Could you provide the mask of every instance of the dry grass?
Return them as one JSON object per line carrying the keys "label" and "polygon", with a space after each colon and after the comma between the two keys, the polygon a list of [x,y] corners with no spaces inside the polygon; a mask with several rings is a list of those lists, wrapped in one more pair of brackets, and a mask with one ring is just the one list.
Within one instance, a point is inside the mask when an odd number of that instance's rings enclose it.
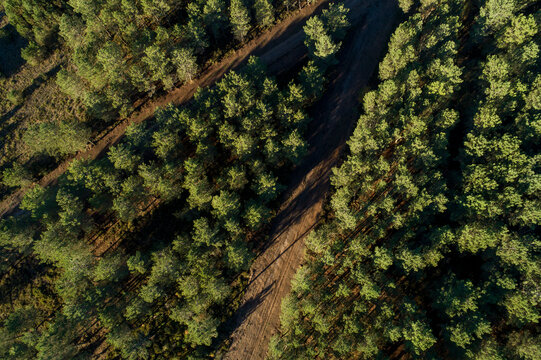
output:
{"label": "dry grass", "polygon": [[[24,64],[13,74],[6,78],[0,79],[0,130],[0,171],[6,168],[16,161],[22,164],[28,164],[35,160],[22,140],[22,136],[26,128],[32,124],[45,121],[57,121],[75,118],[86,122],[86,116],[81,105],[64,94],[56,84],[56,74],[62,63],[62,59],[57,51],[35,66]],[[13,90],[22,92],[24,101],[19,105],[13,104],[8,98],[7,94]],[[0,189],[0,195],[3,199],[10,191],[2,185]],[[35,175],[39,174],[42,170],[37,167]]]}

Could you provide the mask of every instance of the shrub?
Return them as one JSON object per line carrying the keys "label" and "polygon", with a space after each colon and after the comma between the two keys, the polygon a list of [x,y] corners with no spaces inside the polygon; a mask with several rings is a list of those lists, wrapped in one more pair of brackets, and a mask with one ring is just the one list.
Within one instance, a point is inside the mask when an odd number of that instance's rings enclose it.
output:
{"label": "shrub", "polygon": [[24,100],[23,92],[22,91],[13,89],[8,92],[6,96],[7,100],[13,104],[14,106],[18,106],[22,104]]}
{"label": "shrub", "polygon": [[33,42],[29,42],[29,43],[25,48],[21,50],[21,57],[28,63],[33,66],[36,66],[43,57],[44,56],[44,52],[43,50],[37,43]]}
{"label": "shrub", "polygon": [[2,173],[2,183],[9,187],[24,187],[29,185],[32,181],[30,172],[22,165],[18,163],[14,163],[12,167],[5,169]]}

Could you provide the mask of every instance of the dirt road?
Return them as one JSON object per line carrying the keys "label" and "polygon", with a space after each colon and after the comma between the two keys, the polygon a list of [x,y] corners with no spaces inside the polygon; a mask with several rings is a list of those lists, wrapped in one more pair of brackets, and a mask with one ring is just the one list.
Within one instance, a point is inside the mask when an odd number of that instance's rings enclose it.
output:
{"label": "dirt road", "polygon": [[230,360],[260,360],[266,357],[270,337],[278,331],[281,300],[290,290],[291,279],[303,260],[304,250],[303,239],[316,224],[321,214],[325,196],[329,190],[331,170],[338,162],[341,151],[356,122],[359,92],[368,82],[382,56],[398,15],[397,0],[345,0],[345,5],[351,9],[352,22],[357,24],[350,29],[348,37],[344,41],[339,64],[335,73],[330,75],[333,81],[323,99],[319,101],[313,112],[313,121],[309,127],[314,130],[309,139],[311,151],[309,155],[293,175],[286,198],[273,224],[267,247],[255,261],[251,270],[252,276],[241,305],[234,318],[235,328],[231,336],[232,345],[224,358]]}
{"label": "dirt road", "polygon": [[[329,0],[321,0],[313,4],[295,12],[269,30],[252,40],[234,53],[208,68],[197,78],[190,82],[146,103],[136,112],[121,122],[92,146],[60,164],[57,168],[38,181],[40,186],[47,186],[55,182],[68,168],[73,159],[94,159],[101,155],[112,145],[116,144],[124,134],[128,126],[133,123],[139,123],[153,117],[156,108],[164,106],[171,103],[179,105],[188,101],[199,87],[210,86],[218,80],[228,71],[239,67],[252,55],[259,56],[263,62],[267,64],[269,73],[276,75],[293,67],[306,56],[306,50],[303,43],[304,37],[302,28],[306,21],[312,14],[319,13]],[[17,208],[27,189],[20,189],[0,203],[0,217],[10,213]]]}

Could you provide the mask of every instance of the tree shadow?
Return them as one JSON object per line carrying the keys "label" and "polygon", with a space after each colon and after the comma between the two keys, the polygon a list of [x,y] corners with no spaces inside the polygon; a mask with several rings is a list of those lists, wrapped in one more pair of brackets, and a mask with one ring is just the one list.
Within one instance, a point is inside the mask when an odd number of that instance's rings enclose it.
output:
{"label": "tree shadow", "polygon": [[[59,64],[53,68],[45,73],[40,75],[33,80],[32,84],[23,90],[23,98],[25,99],[34,93],[35,90],[48,81],[48,79],[54,76],[59,72],[61,68],[61,64]],[[0,118],[0,125],[3,124],[13,117],[22,107],[22,104],[19,104],[4,114]],[[8,133],[7,130],[2,129],[2,134],[0,134],[0,138],[2,138]],[[12,127],[11,125],[8,130],[11,131]]]}
{"label": "tree shadow", "polygon": [[231,336],[245,320],[251,314],[259,307],[267,296],[268,296],[276,281],[273,282],[259,292],[260,293],[249,299],[241,305],[227,321],[221,324],[218,330],[220,336],[213,341],[213,346],[217,346],[227,339],[230,339]]}
{"label": "tree shadow", "polygon": [[34,79],[31,85],[26,88],[23,92],[23,95],[25,98],[33,94],[33,92],[46,82],[52,77],[56,76],[56,74],[60,71],[62,64],[59,64],[54,67],[48,71],[41,75],[40,75]]}
{"label": "tree shadow", "polygon": [[[4,114],[0,117],[0,125],[4,123],[11,118],[21,109],[22,105],[18,105],[16,106]],[[5,134],[0,136],[0,138],[4,138],[2,137],[6,135]]]}
{"label": "tree shadow", "polygon": [[[5,37],[0,37],[0,70],[4,76],[9,77],[17,72],[25,62],[21,55],[21,49],[27,45],[28,41],[18,34],[14,27],[8,24],[1,29],[7,33]],[[4,16],[4,14],[0,12],[0,17]]]}

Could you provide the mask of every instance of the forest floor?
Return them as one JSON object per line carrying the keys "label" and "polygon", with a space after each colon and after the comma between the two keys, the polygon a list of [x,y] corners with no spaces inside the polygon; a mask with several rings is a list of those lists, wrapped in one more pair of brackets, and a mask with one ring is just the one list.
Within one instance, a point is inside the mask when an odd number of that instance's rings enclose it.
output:
{"label": "forest floor", "polygon": [[[276,75],[291,69],[306,57],[306,49],[303,43],[304,35],[302,28],[309,17],[320,12],[324,6],[329,0],[322,0],[296,11],[267,31],[258,36],[224,59],[208,68],[197,78],[161,96],[149,100],[138,106],[137,110],[129,117],[118,123],[92,144],[72,157],[62,162],[58,167],[41,178],[37,183],[44,187],[54,183],[67,170],[74,159],[94,159],[105,153],[109,147],[119,142],[129,125],[140,123],[153,117],[156,109],[171,104],[179,105],[190,100],[198,88],[212,85],[217,81],[228,71],[237,68],[245,63],[250,56],[259,56],[263,62],[267,65],[269,74]],[[0,203],[0,217],[13,212],[18,206],[28,188],[21,188]]]}
{"label": "forest floor", "polygon": [[368,84],[382,56],[399,15],[399,10],[395,0],[347,0],[343,3],[351,9],[350,18],[353,25],[344,41],[336,70],[329,76],[332,80],[326,93],[313,109],[309,140],[310,152],[303,162],[293,173],[282,205],[273,223],[266,247],[251,267],[251,278],[240,306],[232,320],[231,346],[224,358],[230,360],[260,360],[266,357],[269,340],[279,329],[281,301],[289,292],[291,280],[304,259],[304,238],[316,225],[322,213],[325,197],[328,193],[332,168],[338,165],[343,148],[352,131],[358,118],[359,97]]}

